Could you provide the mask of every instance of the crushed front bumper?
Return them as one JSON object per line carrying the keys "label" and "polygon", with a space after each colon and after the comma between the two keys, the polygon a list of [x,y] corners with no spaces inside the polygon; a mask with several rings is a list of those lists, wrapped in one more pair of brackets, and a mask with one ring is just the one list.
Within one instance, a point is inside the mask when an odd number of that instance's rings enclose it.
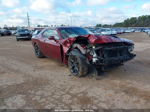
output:
{"label": "crushed front bumper", "polygon": [[121,46],[117,47],[106,47],[98,49],[96,50],[98,51],[96,51],[98,55],[97,60],[94,64],[97,65],[105,66],[121,64],[125,62],[133,59],[136,55],[132,53],[129,52],[129,46]]}
{"label": "crushed front bumper", "polygon": [[131,54],[129,55],[117,57],[107,58],[105,58],[101,59],[103,58],[98,58],[98,61],[94,64],[99,65],[107,65],[120,64],[133,59],[136,55],[135,54]]}

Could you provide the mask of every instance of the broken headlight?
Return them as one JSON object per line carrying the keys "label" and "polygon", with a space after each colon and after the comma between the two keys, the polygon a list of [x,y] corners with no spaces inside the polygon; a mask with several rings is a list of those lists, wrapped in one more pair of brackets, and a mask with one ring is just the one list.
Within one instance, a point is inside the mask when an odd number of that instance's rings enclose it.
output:
{"label": "broken headlight", "polygon": [[128,51],[131,52],[134,50],[134,45],[128,47]]}

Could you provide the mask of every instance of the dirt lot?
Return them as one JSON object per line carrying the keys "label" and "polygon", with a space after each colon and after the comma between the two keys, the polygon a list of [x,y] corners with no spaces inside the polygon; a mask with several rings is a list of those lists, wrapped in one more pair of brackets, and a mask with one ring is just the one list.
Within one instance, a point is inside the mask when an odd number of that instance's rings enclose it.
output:
{"label": "dirt lot", "polygon": [[103,74],[101,80],[96,80],[91,77],[78,78],[69,75],[69,72],[66,66],[58,62],[51,59],[38,59],[35,57],[31,43],[31,41],[22,41],[16,42],[15,37],[0,37],[0,108],[2,109],[6,108],[37,109],[50,109],[48,108],[65,109],[71,108],[74,109],[86,109],[109,108],[114,109],[118,108],[131,109],[141,109],[150,108],[150,38],[144,33],[133,33],[129,34],[124,34],[119,36],[127,38],[135,41],[135,50],[137,57],[133,60],[118,68],[112,70]]}

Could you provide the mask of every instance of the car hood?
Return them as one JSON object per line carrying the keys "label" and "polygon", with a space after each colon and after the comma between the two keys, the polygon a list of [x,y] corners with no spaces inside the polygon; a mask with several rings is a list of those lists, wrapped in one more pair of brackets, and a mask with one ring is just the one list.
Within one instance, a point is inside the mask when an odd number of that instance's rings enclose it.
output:
{"label": "car hood", "polygon": [[87,35],[83,36],[74,37],[70,38],[72,37],[65,39],[63,39],[59,42],[63,45],[62,46],[65,54],[66,53],[68,52],[70,48],[77,39],[82,38],[87,38],[90,43],[93,44],[98,44],[113,43],[120,43],[121,42],[131,44],[133,45],[133,41],[127,39],[121,38],[114,36],[106,36],[92,35]]}
{"label": "car hood", "polygon": [[83,35],[85,36],[81,36],[70,38],[64,39],[63,42],[65,44],[70,44],[74,43],[75,40],[79,38],[87,38],[90,43],[93,44],[98,44],[113,43],[117,43],[118,41],[118,43],[122,42],[126,43],[133,44],[133,41],[128,39],[118,37],[114,36],[107,36],[93,35]]}
{"label": "car hood", "polygon": [[123,38],[122,38],[115,36],[107,36],[93,35],[89,35],[88,38],[90,43],[93,44],[101,44],[110,43],[123,42],[129,43],[133,44],[133,41]]}

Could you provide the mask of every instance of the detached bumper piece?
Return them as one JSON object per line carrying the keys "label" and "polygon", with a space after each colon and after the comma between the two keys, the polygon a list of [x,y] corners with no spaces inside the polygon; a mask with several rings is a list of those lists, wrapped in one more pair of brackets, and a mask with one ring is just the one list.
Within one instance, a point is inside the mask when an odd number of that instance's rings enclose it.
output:
{"label": "detached bumper piece", "polygon": [[96,65],[101,65],[105,66],[114,65],[121,64],[132,59],[137,55],[130,53],[128,49],[129,49],[129,46],[120,46],[118,47],[105,47],[98,50],[97,51],[98,55],[98,59],[96,63]]}

